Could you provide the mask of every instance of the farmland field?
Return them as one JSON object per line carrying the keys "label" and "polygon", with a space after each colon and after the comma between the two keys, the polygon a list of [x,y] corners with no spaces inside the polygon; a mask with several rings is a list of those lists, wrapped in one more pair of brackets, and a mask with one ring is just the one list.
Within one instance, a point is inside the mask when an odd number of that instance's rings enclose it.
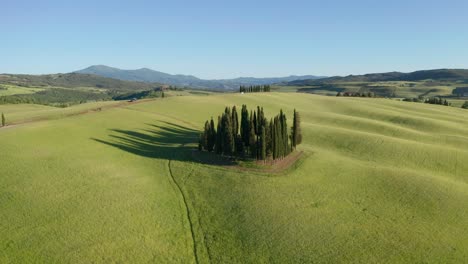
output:
{"label": "farmland field", "polygon": [[[176,96],[131,104],[126,103],[107,108],[108,102],[79,105],[64,109],[32,105],[1,105],[0,109],[11,121],[24,124],[0,129],[0,263],[401,263],[468,263],[468,113],[465,109],[383,99],[330,97],[299,93],[267,93],[261,94],[227,94],[203,96]],[[199,133],[205,120],[220,113],[227,106],[244,104],[251,110],[258,105],[263,106],[268,118],[283,108],[290,124],[294,107],[301,113],[304,141],[298,148],[306,154],[289,170],[277,174],[248,171],[196,162],[193,158]],[[67,114],[67,111],[81,112],[103,106],[102,111],[91,111],[79,115]]]}

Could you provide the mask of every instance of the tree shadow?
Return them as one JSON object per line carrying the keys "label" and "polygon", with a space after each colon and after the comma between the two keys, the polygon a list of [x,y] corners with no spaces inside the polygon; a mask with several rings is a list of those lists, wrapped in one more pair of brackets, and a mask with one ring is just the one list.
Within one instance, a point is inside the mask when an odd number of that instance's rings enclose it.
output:
{"label": "tree shadow", "polygon": [[184,161],[189,161],[206,164],[215,165],[230,165],[234,162],[218,157],[211,153],[201,153],[196,149],[199,137],[200,131],[169,122],[159,121],[163,125],[147,124],[148,128],[134,131],[130,130],[115,129],[111,129],[110,140],[91,138],[91,140],[140,156],[151,158]]}

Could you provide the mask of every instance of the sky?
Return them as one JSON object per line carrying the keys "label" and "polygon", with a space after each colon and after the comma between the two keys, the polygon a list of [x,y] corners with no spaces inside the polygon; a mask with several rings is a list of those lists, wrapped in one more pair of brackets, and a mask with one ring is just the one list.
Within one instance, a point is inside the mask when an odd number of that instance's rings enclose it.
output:
{"label": "sky", "polygon": [[406,72],[425,69],[448,68],[468,68],[468,0],[425,1],[419,0],[394,0],[390,1],[368,0],[287,1],[239,0],[234,1],[210,0],[184,1],[177,0],[165,1],[97,1],[80,0],[40,1],[2,0],[0,4],[0,73],[44,74],[75,71],[93,65],[100,64],[126,69],[148,68],[173,74],[188,74],[207,79],[231,78],[240,76],[271,77],[306,74],[328,76],[395,71]]}

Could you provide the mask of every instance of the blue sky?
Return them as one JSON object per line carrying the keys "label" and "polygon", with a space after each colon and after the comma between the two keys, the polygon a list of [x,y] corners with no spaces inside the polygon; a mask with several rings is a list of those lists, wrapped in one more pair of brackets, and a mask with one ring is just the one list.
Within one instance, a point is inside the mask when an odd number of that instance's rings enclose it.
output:
{"label": "blue sky", "polygon": [[95,64],[102,64],[127,69],[147,67],[164,72],[190,74],[203,78],[228,78],[242,76],[266,77],[271,76],[283,76],[292,74],[341,75],[391,71],[408,71],[437,68],[468,68],[468,1],[422,1],[418,0],[366,1],[362,0],[350,1],[339,0],[317,1],[247,1],[243,0],[231,1],[86,1],[37,1],[3,0],[1,4],[0,28],[2,37],[0,41],[0,72],[37,74],[74,71]]}

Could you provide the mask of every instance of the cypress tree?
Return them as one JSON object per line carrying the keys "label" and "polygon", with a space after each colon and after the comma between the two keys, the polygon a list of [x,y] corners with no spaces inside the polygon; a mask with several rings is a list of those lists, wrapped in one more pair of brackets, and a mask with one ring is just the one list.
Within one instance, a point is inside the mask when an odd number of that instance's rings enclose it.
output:
{"label": "cypress tree", "polygon": [[231,119],[228,111],[223,115],[222,119],[223,139],[223,153],[226,155],[232,155],[234,152],[235,148],[235,144],[232,130]]}
{"label": "cypress tree", "polygon": [[273,119],[270,119],[270,122],[268,122],[268,127],[267,134],[268,132],[266,139],[267,137],[267,156],[273,154],[273,137],[274,139],[273,132]]}
{"label": "cypress tree", "polygon": [[258,129],[257,131],[258,128],[257,123],[257,114],[254,110],[253,117],[253,124],[255,135],[259,134],[258,133]]}
{"label": "cypress tree", "polygon": [[202,134],[200,134],[200,136],[198,144],[198,150],[201,151],[202,151],[203,147],[202,146]]}
{"label": "cypress tree", "polygon": [[223,152],[223,134],[222,129],[221,118],[222,117],[218,116],[218,121],[216,135],[215,152],[218,154],[222,154]]}
{"label": "cypress tree", "polygon": [[210,131],[210,125],[209,121],[207,121],[205,122],[204,131],[202,135],[202,145],[203,149],[208,150],[208,146]]}
{"label": "cypress tree", "polygon": [[240,135],[237,135],[235,139],[235,145],[236,151],[239,156],[243,156],[244,154],[244,144],[242,139]]}
{"label": "cypress tree", "polygon": [[288,133],[287,119],[285,114],[283,112],[282,117],[282,130],[283,148],[283,157],[289,154],[291,150],[290,149],[288,141],[289,138]]}
{"label": "cypress tree", "polygon": [[238,114],[236,108],[236,106],[233,106],[232,111],[232,119],[233,133],[235,139],[239,133],[239,129]]}
{"label": "cypress tree", "polygon": [[212,117],[209,125],[208,138],[208,143],[207,150],[210,152],[212,152],[214,148],[216,141],[216,130],[215,130],[213,118]]}
{"label": "cypress tree", "polygon": [[6,119],[4,113],[2,113],[1,118],[2,126],[5,126],[6,124]]}
{"label": "cypress tree", "polygon": [[250,127],[249,138],[249,142],[250,154],[252,158],[256,158],[257,150],[257,146],[255,138],[255,132],[253,124],[252,123]]}
{"label": "cypress tree", "polygon": [[266,132],[263,128],[260,137],[260,145],[261,149],[260,154],[260,160],[265,160],[266,158]]}
{"label": "cypress tree", "polygon": [[294,149],[296,149],[296,146],[302,143],[302,135],[300,123],[300,117],[299,113],[295,110],[294,109],[293,124],[291,134],[291,144]]}
{"label": "cypress tree", "polygon": [[240,127],[241,137],[243,142],[245,146],[249,146],[249,135],[250,131],[249,126],[249,115],[246,104],[242,106],[241,115],[241,129]]}
{"label": "cypress tree", "polygon": [[281,157],[281,128],[280,119],[280,115],[277,115],[275,118],[275,135],[276,153],[277,151],[276,157],[279,158]]}

